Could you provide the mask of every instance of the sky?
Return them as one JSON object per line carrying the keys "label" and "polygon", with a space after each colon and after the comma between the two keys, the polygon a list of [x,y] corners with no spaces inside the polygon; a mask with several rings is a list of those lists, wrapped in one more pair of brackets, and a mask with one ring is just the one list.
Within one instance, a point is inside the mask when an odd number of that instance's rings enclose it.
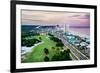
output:
{"label": "sky", "polygon": [[89,13],[81,12],[63,12],[65,11],[62,12],[58,11],[60,12],[50,11],[42,11],[28,10],[22,10],[21,12],[22,18],[21,16],[22,24],[23,25],[28,25],[32,24],[30,25],[39,24],[44,25],[42,24],[49,25],[58,25],[63,26],[65,24],[70,26],[71,27],[76,28],[80,27],[78,28],[84,27],[85,28],[89,28],[90,26],[90,14]]}

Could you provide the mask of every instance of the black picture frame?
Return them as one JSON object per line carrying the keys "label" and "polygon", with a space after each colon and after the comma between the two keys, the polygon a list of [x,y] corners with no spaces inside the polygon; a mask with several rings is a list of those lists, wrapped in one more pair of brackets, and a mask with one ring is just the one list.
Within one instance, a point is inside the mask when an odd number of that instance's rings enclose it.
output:
{"label": "black picture frame", "polygon": [[[26,1],[11,1],[11,30],[10,31],[11,35],[10,39],[11,43],[10,42],[11,50],[11,62],[10,60],[11,67],[10,65],[11,70],[9,71],[14,72],[24,72],[35,71],[39,71],[52,70],[67,69],[73,69],[86,68],[97,67],[97,6],[91,5],[84,5],[74,4],[70,4],[56,3],[41,2]],[[34,68],[30,68],[20,69],[16,69],[16,28],[17,30],[16,25],[16,6],[17,4],[24,5],[31,5],[46,6],[61,7],[66,7],[79,8],[94,9],[94,25],[95,23],[94,28],[94,49],[95,47],[94,52],[94,64],[82,65],[67,66],[62,66],[52,67],[48,67]]]}

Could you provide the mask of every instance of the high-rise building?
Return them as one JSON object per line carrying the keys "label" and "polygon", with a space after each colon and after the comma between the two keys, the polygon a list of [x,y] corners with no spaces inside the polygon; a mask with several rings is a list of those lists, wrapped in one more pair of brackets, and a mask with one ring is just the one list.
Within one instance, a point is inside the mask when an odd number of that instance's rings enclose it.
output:
{"label": "high-rise building", "polygon": [[64,24],[64,32],[68,32],[69,30],[69,24]]}

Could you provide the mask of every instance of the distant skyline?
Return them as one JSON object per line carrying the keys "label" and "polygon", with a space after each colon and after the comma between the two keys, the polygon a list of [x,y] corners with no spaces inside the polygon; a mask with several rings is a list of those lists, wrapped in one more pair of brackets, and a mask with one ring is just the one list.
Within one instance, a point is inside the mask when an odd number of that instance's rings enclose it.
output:
{"label": "distant skyline", "polygon": [[74,28],[80,27],[84,27],[89,28],[90,26],[90,14],[89,13],[81,12],[66,12],[68,11],[64,12],[60,12],[48,11],[38,11],[26,10],[22,10],[21,15],[22,15],[21,22],[22,20],[22,25],[30,25],[31,24],[32,25],[37,24],[44,25],[42,24],[49,25],[58,25],[63,26],[64,24],[68,25],[67,24],[71,27],[76,27]]}

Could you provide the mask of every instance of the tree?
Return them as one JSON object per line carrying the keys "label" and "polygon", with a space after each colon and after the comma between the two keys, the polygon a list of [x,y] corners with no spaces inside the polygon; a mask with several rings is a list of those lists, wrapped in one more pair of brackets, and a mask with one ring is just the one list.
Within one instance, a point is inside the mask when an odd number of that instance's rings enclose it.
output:
{"label": "tree", "polygon": [[62,50],[65,48],[61,47]]}
{"label": "tree", "polygon": [[21,41],[21,45],[23,46],[27,46],[28,47],[32,46],[37,43],[41,41],[39,40],[34,38],[30,39],[28,39],[22,38]]}
{"label": "tree", "polygon": [[54,61],[60,61],[60,55],[57,54],[53,55],[53,56],[51,60]]}
{"label": "tree", "polygon": [[44,48],[44,52],[46,55],[49,54],[49,50],[46,48]]}
{"label": "tree", "polygon": [[67,49],[66,53],[70,53],[70,49]]}
{"label": "tree", "polygon": [[54,37],[52,36],[55,36],[50,33],[48,33],[48,35]]}
{"label": "tree", "polygon": [[62,51],[59,53],[54,54],[51,60],[54,61],[60,61],[71,60],[69,53],[70,53],[70,50],[69,49],[67,50]]}
{"label": "tree", "polygon": [[55,49],[55,47],[52,47],[52,49]]}
{"label": "tree", "polygon": [[57,51],[60,51],[60,48],[57,48]]}
{"label": "tree", "polygon": [[40,38],[39,36],[39,40],[42,40],[41,36]]}
{"label": "tree", "polygon": [[63,47],[65,45],[61,42],[59,42],[55,45],[58,47]]}
{"label": "tree", "polygon": [[44,61],[49,61],[49,57],[45,56]]}
{"label": "tree", "polygon": [[65,56],[62,58],[66,58],[67,60],[71,60],[70,55],[70,49],[66,49],[68,50],[64,50],[63,55]]}

